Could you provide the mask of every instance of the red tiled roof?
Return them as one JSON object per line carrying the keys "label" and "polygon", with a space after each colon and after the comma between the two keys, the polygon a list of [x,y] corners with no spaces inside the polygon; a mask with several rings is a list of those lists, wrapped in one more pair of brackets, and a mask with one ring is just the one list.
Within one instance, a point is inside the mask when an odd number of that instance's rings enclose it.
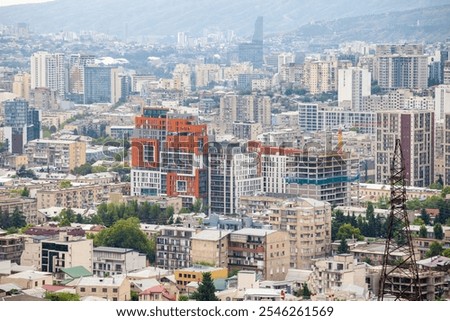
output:
{"label": "red tiled roof", "polygon": [[141,292],[139,295],[146,295],[158,293],[161,293],[163,297],[164,297],[169,300],[174,301],[175,301],[175,296],[171,295],[165,288],[164,286],[160,285],[156,285]]}

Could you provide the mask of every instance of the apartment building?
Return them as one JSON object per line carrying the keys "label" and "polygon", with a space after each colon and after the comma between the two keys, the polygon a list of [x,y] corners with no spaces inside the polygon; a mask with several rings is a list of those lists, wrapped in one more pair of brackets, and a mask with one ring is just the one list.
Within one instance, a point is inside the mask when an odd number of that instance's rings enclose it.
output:
{"label": "apartment building", "polygon": [[207,263],[213,266],[226,268],[228,261],[228,242],[230,231],[223,230],[217,229],[219,230],[203,230],[199,232],[191,237],[191,260],[193,264],[198,264]]}
{"label": "apartment building", "polygon": [[147,266],[146,255],[138,252],[132,249],[99,246],[93,249],[93,274],[99,277],[103,277],[120,274],[124,274],[145,268]]}
{"label": "apartment building", "polygon": [[183,289],[191,282],[196,282],[200,283],[203,279],[203,273],[210,273],[213,280],[218,279],[226,279],[228,276],[228,268],[217,268],[208,266],[198,265],[194,265],[190,267],[175,270],[174,275],[178,286]]}
{"label": "apartment building", "polygon": [[78,237],[71,236],[61,232],[58,239],[49,239],[35,238],[30,241],[25,243],[25,247],[21,257],[21,265],[34,266],[38,267],[40,271],[45,272],[58,273],[63,268],[79,266],[82,266],[92,272],[93,260],[93,239],[85,239]]}
{"label": "apartment building", "polygon": [[132,156],[131,164],[132,168],[131,175],[131,196],[158,196],[181,197],[183,201],[183,206],[188,207],[192,205],[196,199],[203,199],[206,203],[207,191],[207,174],[206,163],[208,138],[206,125],[198,125],[194,117],[178,114],[169,115],[169,108],[145,108],[142,116],[136,117],[135,132],[134,136],[131,140]]}
{"label": "apartment building", "polygon": [[390,176],[390,167],[395,146],[396,139],[400,139],[404,160],[406,185],[421,187],[427,187],[435,181],[434,170],[435,129],[434,111],[428,110],[394,110],[390,111],[381,111],[377,112],[377,122],[375,151],[376,155],[375,160],[375,183],[388,184]]}
{"label": "apartment building", "polygon": [[188,267],[192,265],[191,254],[191,237],[195,234],[195,230],[191,228],[178,227],[174,226],[161,226],[159,235],[156,240],[156,263],[157,267],[169,270],[173,270]]}
{"label": "apartment building", "polygon": [[366,281],[366,265],[363,263],[357,263],[352,254],[340,254],[330,258],[317,260],[312,267],[313,272],[308,282],[308,287],[313,294],[313,300],[367,300],[369,295],[368,288]]}
{"label": "apartment building", "polygon": [[24,249],[24,245],[25,241],[23,236],[15,235],[7,235],[3,236],[0,236],[0,261],[4,261],[8,260],[12,263],[20,264],[20,260],[22,253]]}
{"label": "apartment building", "polygon": [[25,216],[27,224],[33,224],[33,225],[42,223],[44,219],[37,211],[37,203],[35,199],[24,198],[20,197],[5,197],[1,196],[0,199],[0,209],[1,213],[8,213],[11,215],[16,209]]}
{"label": "apartment building", "polygon": [[385,90],[391,90],[399,88],[422,89],[426,89],[428,86],[428,57],[423,54],[423,45],[407,45],[377,45],[376,49],[377,69],[378,76],[377,74],[378,85]]}
{"label": "apartment building", "polygon": [[68,173],[76,167],[80,166],[86,163],[86,142],[82,141],[56,140],[42,139],[29,141],[25,149],[25,152],[28,158],[28,164],[36,166],[50,166],[55,168],[59,171],[66,172]]}
{"label": "apartment building", "polygon": [[93,185],[83,184],[67,188],[49,189],[41,189],[36,191],[37,209],[54,207],[75,208],[89,208],[108,201],[110,193],[119,193],[128,194],[127,190],[129,187],[129,183],[115,183],[117,184],[100,185],[94,184]]}
{"label": "apartment building", "polygon": [[238,212],[240,207],[239,202],[239,197],[243,195],[253,195],[262,191],[262,178],[259,164],[257,158],[257,154],[247,150],[246,146],[236,143],[230,143],[224,142],[222,143],[216,143],[209,148],[208,160],[209,164],[208,171],[209,186],[208,203],[210,213],[214,212],[222,214],[234,214]]}
{"label": "apartment building", "polygon": [[290,250],[290,267],[298,269],[310,269],[313,259],[324,257],[331,253],[331,206],[329,203],[312,199],[299,198],[294,201],[286,201],[278,205],[274,205],[270,207],[269,222],[275,229],[285,231],[289,234]]}
{"label": "apartment building", "polygon": [[261,161],[261,169],[263,180],[262,192],[273,194],[286,194],[330,202],[333,206],[350,204],[351,187],[351,183],[359,179],[359,161],[349,153],[337,151],[330,148],[331,142],[325,143],[325,148],[316,144],[311,145],[311,151],[308,151],[309,147],[307,145],[303,150],[291,148],[264,146],[258,142],[249,142],[249,149],[258,153]]}
{"label": "apartment building", "polygon": [[96,277],[82,277],[67,284],[69,286],[74,286],[77,294],[81,297],[85,297],[90,296],[101,298],[110,301],[127,301],[131,300],[130,293],[131,289],[130,282],[125,276],[115,276],[103,278]]}
{"label": "apartment building", "polygon": [[266,280],[284,280],[290,265],[290,244],[288,232],[283,231],[269,230],[248,228],[243,229],[231,232],[228,248],[228,266],[229,270],[250,270],[262,275],[262,278]]}

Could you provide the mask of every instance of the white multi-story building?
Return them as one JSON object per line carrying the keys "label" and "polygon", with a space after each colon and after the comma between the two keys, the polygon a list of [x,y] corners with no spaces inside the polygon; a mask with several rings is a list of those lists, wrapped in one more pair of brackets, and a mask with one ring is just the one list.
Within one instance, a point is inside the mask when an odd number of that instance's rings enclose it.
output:
{"label": "white multi-story building", "polygon": [[352,109],[350,110],[359,111],[363,110],[362,107],[362,103],[363,97],[368,97],[371,93],[371,76],[370,72],[366,69],[361,68],[357,67],[353,67],[346,69],[340,69],[338,72],[338,100],[340,105],[346,104]]}
{"label": "white multi-story building", "polygon": [[56,53],[52,54],[47,52],[40,51],[35,53],[31,57],[31,89],[33,90],[37,88],[47,88],[53,91],[57,91],[60,96],[63,96],[65,92],[65,75],[64,54],[60,53]]}
{"label": "white multi-story building", "polygon": [[119,274],[124,274],[145,268],[146,266],[146,258],[145,254],[140,253],[132,249],[123,248],[107,247],[95,247],[93,250],[93,274],[99,277],[113,276]]}
{"label": "white multi-story building", "polygon": [[436,122],[445,120],[445,114],[450,113],[450,84],[448,85],[440,85],[436,87],[435,88],[435,100],[434,98],[435,106],[435,114]]}
{"label": "white multi-story building", "polygon": [[253,195],[262,191],[262,178],[256,154],[246,151],[244,147],[237,143],[222,143],[209,148],[209,166],[208,170],[209,180],[208,199],[210,212],[214,212],[222,214],[235,214],[239,209],[239,197],[243,195]]}

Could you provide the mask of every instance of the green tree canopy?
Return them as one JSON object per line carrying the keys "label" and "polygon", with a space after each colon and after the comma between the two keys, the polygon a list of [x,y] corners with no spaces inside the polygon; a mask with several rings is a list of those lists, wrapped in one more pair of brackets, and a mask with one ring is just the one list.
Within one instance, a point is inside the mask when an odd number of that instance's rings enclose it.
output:
{"label": "green tree canopy", "polygon": [[349,251],[349,247],[345,238],[344,238],[342,239],[341,240],[337,251],[338,253],[339,254],[348,253]]}
{"label": "green tree canopy", "polygon": [[358,240],[362,240],[363,238],[361,234],[360,229],[355,227],[352,225],[348,223],[347,223],[340,226],[338,231],[337,234],[337,238],[342,239],[347,239],[354,238]]}
{"label": "green tree canopy", "polygon": [[146,254],[150,261],[154,261],[155,251],[155,241],[148,239],[146,234],[140,230],[140,222],[138,218],[132,217],[131,218],[119,220],[110,227],[103,230],[94,237],[94,246],[106,246],[124,248],[130,248]]}
{"label": "green tree canopy", "polygon": [[442,226],[440,223],[436,223],[433,228],[434,232],[435,239],[443,240],[442,239],[444,238],[444,234]]}
{"label": "green tree canopy", "polygon": [[55,301],[80,301],[80,296],[77,294],[65,292],[61,292],[57,293],[46,292],[44,297],[46,300]]}
{"label": "green tree canopy", "polygon": [[197,291],[192,294],[192,298],[197,301],[218,301],[218,299],[215,294],[216,289],[215,288],[210,272],[206,272],[202,274],[203,278],[201,283],[199,285]]}
{"label": "green tree canopy", "polygon": [[427,229],[425,225],[421,225],[419,232],[419,237],[422,238],[426,238],[427,236]]}
{"label": "green tree canopy", "polygon": [[443,248],[440,242],[435,241],[433,242],[432,242],[429,249],[426,253],[425,256],[428,258],[435,256],[440,255],[443,253]]}

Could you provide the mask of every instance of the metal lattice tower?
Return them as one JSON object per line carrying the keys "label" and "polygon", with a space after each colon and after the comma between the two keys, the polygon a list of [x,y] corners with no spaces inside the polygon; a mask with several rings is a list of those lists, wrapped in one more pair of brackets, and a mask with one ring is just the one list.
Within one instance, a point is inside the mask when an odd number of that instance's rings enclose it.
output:
{"label": "metal lattice tower", "polygon": [[[422,298],[419,279],[419,274],[415,256],[406,208],[405,167],[401,146],[400,139],[396,139],[395,148],[390,170],[391,172],[390,182],[391,186],[390,207],[390,213],[387,223],[387,235],[379,287],[378,301],[382,301],[388,297],[397,300],[422,301]],[[407,255],[402,259],[394,259],[393,253],[398,251],[402,251]]]}

